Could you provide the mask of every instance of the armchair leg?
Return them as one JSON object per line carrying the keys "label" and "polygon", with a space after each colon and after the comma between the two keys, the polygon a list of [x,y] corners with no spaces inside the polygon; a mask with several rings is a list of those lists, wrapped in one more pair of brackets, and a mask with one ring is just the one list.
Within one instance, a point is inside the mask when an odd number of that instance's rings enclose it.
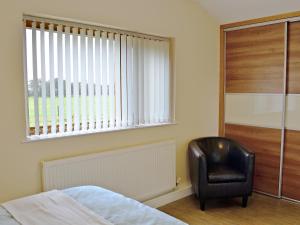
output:
{"label": "armchair leg", "polygon": [[200,209],[203,211],[205,211],[205,199],[200,199]]}
{"label": "armchair leg", "polygon": [[247,207],[248,200],[248,196],[243,196],[242,201],[242,207],[245,208]]}

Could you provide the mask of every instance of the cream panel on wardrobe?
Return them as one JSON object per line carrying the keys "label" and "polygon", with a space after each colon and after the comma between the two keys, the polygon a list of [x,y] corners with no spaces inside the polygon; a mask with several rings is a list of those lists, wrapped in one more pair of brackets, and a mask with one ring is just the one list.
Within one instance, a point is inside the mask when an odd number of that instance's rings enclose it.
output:
{"label": "cream panel on wardrobe", "polygon": [[298,94],[288,94],[286,98],[286,116],[285,127],[286,129],[295,130],[300,130],[300,95]]}
{"label": "cream panel on wardrobe", "polygon": [[268,94],[246,93],[242,94],[226,94],[225,101],[225,123],[226,123],[257,126],[260,127],[277,128],[281,128],[282,124],[283,98],[281,94]]}

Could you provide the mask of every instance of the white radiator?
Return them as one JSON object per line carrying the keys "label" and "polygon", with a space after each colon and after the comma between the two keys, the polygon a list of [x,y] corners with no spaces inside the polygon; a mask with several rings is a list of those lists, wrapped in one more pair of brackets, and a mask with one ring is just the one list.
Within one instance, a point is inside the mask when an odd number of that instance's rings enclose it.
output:
{"label": "white radiator", "polygon": [[43,185],[44,191],[55,189],[60,189],[83,185],[94,185],[106,188],[138,200],[143,201],[167,192],[175,188],[176,184],[176,145],[174,141],[167,141],[158,143],[119,149],[111,151],[74,157],[58,160],[43,162]]}

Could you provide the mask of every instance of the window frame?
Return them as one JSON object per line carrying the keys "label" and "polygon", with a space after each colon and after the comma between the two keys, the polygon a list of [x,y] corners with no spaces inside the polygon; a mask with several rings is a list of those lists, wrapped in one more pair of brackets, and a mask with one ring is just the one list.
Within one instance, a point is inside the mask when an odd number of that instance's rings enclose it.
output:
{"label": "window frame", "polygon": [[[174,38],[168,37],[158,36],[158,35],[142,33],[142,32],[131,31],[101,24],[71,19],[50,16],[46,16],[39,14],[23,14],[23,64],[24,86],[25,112],[25,119],[26,127],[25,138],[25,142],[44,140],[68,137],[87,135],[94,134],[132,130],[143,128],[158,127],[172,125],[176,125],[175,114],[175,93],[176,84],[175,79],[174,58]],[[29,20],[33,20],[42,21],[46,23],[54,23],[61,24],[67,26],[79,26],[86,29],[96,28],[100,28],[108,32],[117,32],[121,34],[132,35],[137,37],[148,38],[154,38],[158,40],[163,40],[169,42],[169,92],[169,112],[170,118],[168,122],[162,123],[156,123],[140,125],[129,127],[112,128],[92,131],[87,130],[83,131],[82,130],[69,132],[66,131],[62,133],[57,132],[56,134],[49,133],[46,135],[41,134],[39,135],[34,135],[35,131],[35,127],[30,126],[29,115],[28,89],[27,64],[26,34],[26,28],[28,27],[26,23]],[[38,129],[43,130],[43,125],[40,125]],[[51,129],[51,125],[48,125],[48,131],[52,130]],[[56,130],[58,130],[59,124],[56,125]],[[72,127],[74,127],[74,121],[72,121]],[[81,127],[81,121],[80,124]]]}

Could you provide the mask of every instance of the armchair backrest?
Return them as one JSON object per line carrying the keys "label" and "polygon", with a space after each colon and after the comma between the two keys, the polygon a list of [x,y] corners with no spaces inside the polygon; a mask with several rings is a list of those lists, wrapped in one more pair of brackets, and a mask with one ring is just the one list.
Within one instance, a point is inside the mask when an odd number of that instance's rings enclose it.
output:
{"label": "armchair backrest", "polygon": [[197,140],[198,145],[204,153],[206,156],[206,158],[208,166],[210,165],[223,164],[227,164],[229,160],[229,156],[230,148],[231,150],[233,144],[230,139],[225,138],[221,137],[207,137],[205,138],[201,138]]}

